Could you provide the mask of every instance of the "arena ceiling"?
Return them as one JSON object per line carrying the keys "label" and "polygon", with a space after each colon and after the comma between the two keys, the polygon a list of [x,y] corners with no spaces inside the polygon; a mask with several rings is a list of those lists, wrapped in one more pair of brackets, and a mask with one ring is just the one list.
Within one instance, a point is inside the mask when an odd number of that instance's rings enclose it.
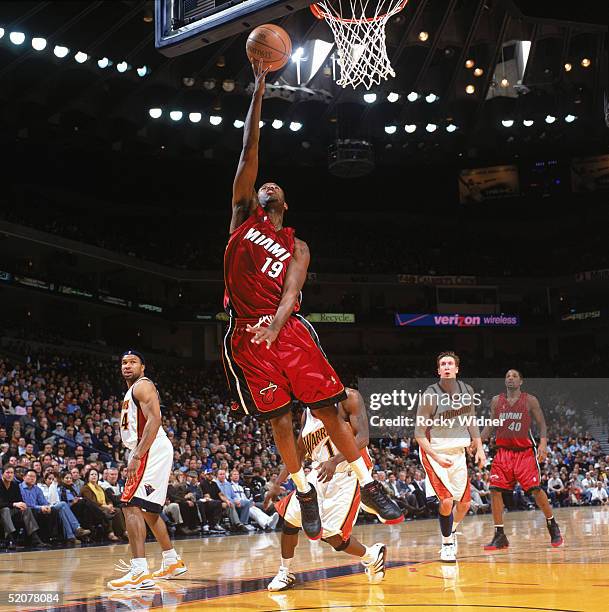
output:
{"label": "arena ceiling", "polygon": [[[272,77],[264,107],[266,155],[303,163],[325,163],[328,145],[337,139],[365,139],[375,144],[377,159],[395,161],[463,155],[489,157],[530,149],[591,153],[606,149],[608,138],[603,102],[607,94],[607,40],[606,11],[593,0],[579,1],[565,8],[562,3],[501,0],[410,0],[405,10],[393,18],[387,28],[387,45],[397,76],[374,90],[376,101],[367,104],[361,90],[342,89],[333,84],[331,54],[311,75],[311,65],[301,64],[300,83],[294,61]],[[149,0],[36,2],[21,0],[0,3],[0,81],[1,125],[5,146],[15,142],[38,143],[52,152],[65,146],[91,152],[153,153],[167,147],[178,155],[198,155],[217,159],[239,150],[242,132],[232,124],[246,116],[252,74],[244,52],[245,33],[179,57],[166,58],[154,49],[153,3]],[[306,9],[279,21],[293,37],[294,47],[303,46],[305,55],[313,53],[312,40],[331,40],[327,26]],[[42,51],[32,47],[32,38],[46,39]],[[148,111],[159,107],[163,115],[155,120]],[[178,122],[170,119],[171,110],[183,112]],[[201,113],[197,124],[189,120],[189,113]],[[13,35],[18,31],[26,36],[20,45]],[[292,123],[303,127],[296,132],[289,128]],[[411,133],[404,126],[417,126]]]}

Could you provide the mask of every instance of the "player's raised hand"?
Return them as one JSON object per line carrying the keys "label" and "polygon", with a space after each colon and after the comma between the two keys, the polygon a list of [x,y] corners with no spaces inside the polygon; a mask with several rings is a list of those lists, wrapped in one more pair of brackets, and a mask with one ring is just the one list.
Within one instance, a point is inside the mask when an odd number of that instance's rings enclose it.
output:
{"label": "player's raised hand", "polygon": [[255,79],[254,86],[254,91],[257,93],[264,93],[265,89],[265,79],[267,74],[269,70],[269,66],[264,67],[262,60],[257,62],[253,62],[252,65],[253,70]]}
{"label": "player's raised hand", "polygon": [[450,467],[453,465],[453,461],[447,457],[446,457],[442,455],[437,455],[434,459],[441,467],[446,468]]}
{"label": "player's raised hand", "polygon": [[252,343],[257,344],[266,343],[267,350],[269,349],[273,341],[277,338],[278,332],[270,327],[260,327],[252,326],[248,324],[246,327],[246,331],[255,335],[253,337],[251,340]]}

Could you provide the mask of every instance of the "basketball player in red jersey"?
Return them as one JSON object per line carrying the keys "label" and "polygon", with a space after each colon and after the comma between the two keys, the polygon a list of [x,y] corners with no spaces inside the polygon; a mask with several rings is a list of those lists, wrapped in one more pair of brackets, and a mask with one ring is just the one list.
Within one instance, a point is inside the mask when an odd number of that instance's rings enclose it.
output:
{"label": "basketball player in red jersey", "polygon": [[[564,543],[546,494],[540,487],[540,477],[539,462],[545,461],[547,454],[547,430],[544,416],[536,397],[520,390],[524,379],[518,370],[510,369],[505,376],[506,393],[493,397],[491,404],[491,414],[493,419],[501,419],[502,423],[496,434],[497,452],[492,462],[491,473],[491,501],[495,532],[492,542],[484,546],[485,550],[496,550],[509,547],[509,542],[504,532],[503,521],[504,506],[502,492],[512,492],[516,482],[520,483],[525,493],[532,493],[538,506],[545,515],[552,546],[557,547]],[[531,431],[531,417],[536,421],[540,435],[540,443],[537,449]],[[481,435],[483,439],[488,439],[494,428],[486,426]]]}
{"label": "basketball player in red jersey", "polygon": [[258,172],[259,127],[266,72],[259,66],[254,66],[255,82],[253,96],[245,123],[243,146],[233,187],[230,235],[224,257],[225,307],[230,317],[223,347],[223,358],[230,389],[245,413],[260,419],[270,419],[278,451],[296,486],[302,513],[303,530],[310,539],[320,539],[322,530],[315,488],[308,483],[297,453],[292,425],[291,404],[293,396],[309,407],[323,423],[332,441],[350,464],[360,483],[362,501],[386,523],[398,523],[404,518],[399,508],[373,479],[359,451],[351,428],[338,414],[336,404],[346,398],[345,388],[320,347],[317,335],[309,322],[298,314],[300,293],[306,278],[310,256],[306,243],[296,238],[292,228],[284,227],[283,216],[288,208],[283,190],[274,182],[264,183],[256,194],[254,187]]}

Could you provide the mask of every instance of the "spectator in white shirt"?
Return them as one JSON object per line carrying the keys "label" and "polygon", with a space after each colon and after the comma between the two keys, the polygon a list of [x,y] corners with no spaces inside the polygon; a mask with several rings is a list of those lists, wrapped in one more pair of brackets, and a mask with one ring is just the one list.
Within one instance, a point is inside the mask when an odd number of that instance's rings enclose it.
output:
{"label": "spectator in white shirt", "polygon": [[609,497],[606,490],[602,486],[600,481],[595,488],[591,492],[591,505],[607,505]]}

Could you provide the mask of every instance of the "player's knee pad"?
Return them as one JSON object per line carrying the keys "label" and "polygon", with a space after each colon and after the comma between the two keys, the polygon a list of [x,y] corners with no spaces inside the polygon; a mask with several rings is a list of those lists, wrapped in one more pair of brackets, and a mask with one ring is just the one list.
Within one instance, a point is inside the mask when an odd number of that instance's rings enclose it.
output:
{"label": "player's knee pad", "polygon": [[282,529],[282,532],[287,535],[293,535],[297,534],[300,530],[300,528],[298,527],[293,526],[289,525],[284,522]]}

